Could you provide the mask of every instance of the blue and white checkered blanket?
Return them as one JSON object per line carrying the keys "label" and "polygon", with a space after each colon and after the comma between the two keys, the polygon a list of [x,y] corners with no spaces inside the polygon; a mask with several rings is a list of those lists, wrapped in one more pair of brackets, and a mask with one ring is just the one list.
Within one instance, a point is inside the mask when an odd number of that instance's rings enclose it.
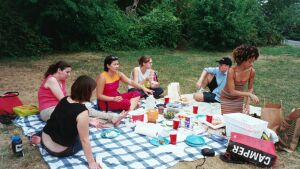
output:
{"label": "blue and white checkered blanket", "polygon": [[[95,157],[102,157],[102,163],[100,162],[103,168],[155,168],[162,169],[171,167],[180,161],[192,161],[203,157],[201,153],[201,149],[206,147],[214,149],[217,155],[218,153],[225,152],[226,146],[213,141],[206,134],[204,137],[206,144],[200,147],[191,147],[185,144],[185,142],[177,142],[177,145],[169,145],[157,147],[149,143],[149,138],[135,133],[131,128],[128,128],[123,125],[120,125],[121,134],[119,136],[112,139],[107,139],[101,138],[101,130],[90,128],[90,139],[93,153]],[[45,150],[39,146],[39,150],[43,158],[47,163],[51,169],[56,168],[62,169],[67,168],[86,169],[88,166],[86,159],[82,150],[70,157],[61,158],[53,157]],[[26,117],[20,117],[15,120],[15,124],[23,128],[24,135],[30,136],[35,133],[42,130],[45,124],[37,115]]]}

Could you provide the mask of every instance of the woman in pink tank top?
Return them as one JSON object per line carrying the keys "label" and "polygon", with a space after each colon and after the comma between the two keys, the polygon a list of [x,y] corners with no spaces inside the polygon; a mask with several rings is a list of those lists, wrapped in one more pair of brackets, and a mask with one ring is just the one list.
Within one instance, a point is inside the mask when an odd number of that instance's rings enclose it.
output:
{"label": "woman in pink tank top", "polygon": [[[237,65],[232,67],[228,70],[227,81],[225,86],[221,93],[221,114],[234,113],[249,113],[250,98],[254,103],[259,103],[259,98],[253,94],[253,88],[255,73],[253,66],[254,61],[256,61],[259,56],[258,50],[255,46],[241,45],[233,50],[233,58]],[[244,99],[246,97],[244,106],[243,107]],[[247,89],[243,88],[247,85]]]}
{"label": "woman in pink tank top", "polygon": [[70,76],[71,68],[70,64],[69,64],[64,61],[60,61],[51,65],[50,65],[48,69],[44,75],[44,79],[39,89],[38,94],[38,100],[39,104],[40,116],[43,121],[47,121],[50,117],[55,107],[61,99],[67,95],[66,92],[66,82],[65,84],[66,79]]}

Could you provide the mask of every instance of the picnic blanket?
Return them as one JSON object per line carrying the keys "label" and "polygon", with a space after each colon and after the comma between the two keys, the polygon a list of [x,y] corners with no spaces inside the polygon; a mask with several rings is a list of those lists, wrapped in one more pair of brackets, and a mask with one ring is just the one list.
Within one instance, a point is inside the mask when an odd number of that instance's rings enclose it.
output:
{"label": "picnic blanket", "polygon": [[[157,147],[149,143],[149,137],[135,133],[133,129],[125,125],[123,121],[119,127],[121,134],[117,137],[110,139],[101,138],[101,130],[94,128],[89,128],[90,136],[90,140],[94,157],[97,159],[101,158],[99,162],[103,168],[120,168],[124,169],[137,168],[155,168],[164,169],[173,166],[180,161],[191,161],[204,157],[201,153],[201,149],[206,148],[211,148],[215,150],[216,154],[226,151],[226,145],[213,141],[208,133],[204,133],[203,137],[206,143],[205,145],[198,147],[190,147],[183,141],[178,141],[176,145],[166,145]],[[61,169],[66,168],[86,169],[88,166],[86,159],[82,150],[70,157],[58,158],[51,155],[39,145],[38,147],[41,154],[46,163],[48,164],[51,169],[57,168]],[[40,118],[38,114],[26,117],[19,117],[15,120],[15,124],[21,127],[26,136],[30,136],[42,130],[45,124]],[[204,111],[202,112],[208,111],[213,114],[220,114],[220,105],[218,104],[197,103],[199,106],[199,112]],[[140,110],[144,108],[144,102],[141,102]]]}
{"label": "picnic blanket", "polygon": [[[203,157],[201,153],[201,149],[206,147],[215,149],[217,155],[218,153],[225,152],[226,146],[211,140],[207,134],[203,136],[206,142],[206,144],[200,147],[190,147],[183,142],[179,142],[175,145],[160,146],[162,149],[149,143],[149,138],[135,133],[131,128],[128,128],[123,125],[120,125],[121,136],[111,139],[105,139],[100,137],[101,131],[94,128],[90,128],[90,139],[93,153],[95,157],[97,156],[102,158],[102,166],[108,168],[160,168],[162,169],[171,167],[180,161],[192,161]],[[43,158],[51,169],[57,168],[61,169],[66,168],[78,168],[82,169],[89,168],[86,159],[82,150],[73,156],[63,158],[59,158],[52,156],[39,145],[39,150]],[[25,135],[30,136],[43,128],[45,124],[39,117],[37,114],[32,116],[24,117],[20,117],[15,120],[15,123],[22,128]]]}

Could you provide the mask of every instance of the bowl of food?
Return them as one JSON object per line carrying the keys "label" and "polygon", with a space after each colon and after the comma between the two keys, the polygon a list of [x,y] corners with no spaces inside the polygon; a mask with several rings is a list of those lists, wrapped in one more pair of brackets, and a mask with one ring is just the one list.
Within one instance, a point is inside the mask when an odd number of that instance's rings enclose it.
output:
{"label": "bowl of food", "polygon": [[170,111],[166,111],[164,114],[164,118],[168,120],[172,120],[175,116],[175,112]]}

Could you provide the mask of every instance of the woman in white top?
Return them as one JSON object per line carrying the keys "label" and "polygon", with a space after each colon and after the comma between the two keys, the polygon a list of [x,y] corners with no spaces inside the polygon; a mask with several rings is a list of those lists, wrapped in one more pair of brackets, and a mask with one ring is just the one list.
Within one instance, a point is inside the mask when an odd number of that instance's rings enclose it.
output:
{"label": "woman in white top", "polygon": [[[163,92],[163,90],[160,86],[159,88],[159,83],[158,81],[156,72],[152,69],[152,60],[150,56],[143,56],[138,59],[139,66],[137,67],[135,67],[131,73],[130,79],[154,91],[153,94],[153,96],[158,99]],[[128,86],[128,91],[136,91],[140,92],[141,96],[142,97],[146,98],[147,96],[144,92],[143,90],[137,89],[131,86]]]}

